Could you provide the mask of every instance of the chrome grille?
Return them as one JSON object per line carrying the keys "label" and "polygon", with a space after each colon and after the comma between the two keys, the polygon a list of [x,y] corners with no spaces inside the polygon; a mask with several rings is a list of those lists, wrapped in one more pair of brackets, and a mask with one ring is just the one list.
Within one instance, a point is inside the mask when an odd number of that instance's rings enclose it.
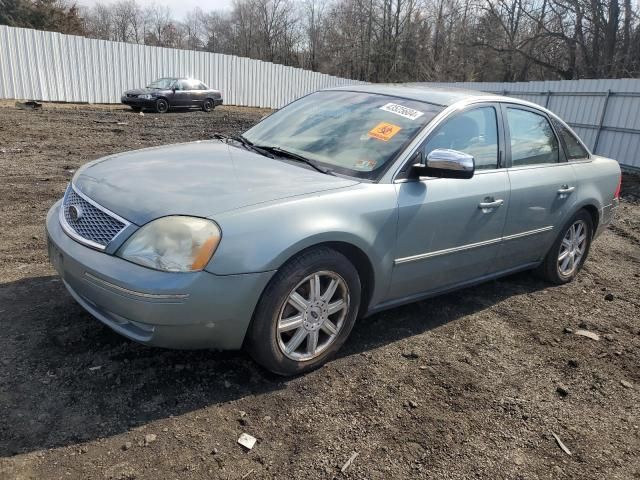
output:
{"label": "chrome grille", "polygon": [[71,184],[65,194],[62,207],[61,216],[62,225],[72,237],[81,242],[98,249],[104,249],[110,241],[128,225],[126,220],[118,218],[85,197],[76,191]]}

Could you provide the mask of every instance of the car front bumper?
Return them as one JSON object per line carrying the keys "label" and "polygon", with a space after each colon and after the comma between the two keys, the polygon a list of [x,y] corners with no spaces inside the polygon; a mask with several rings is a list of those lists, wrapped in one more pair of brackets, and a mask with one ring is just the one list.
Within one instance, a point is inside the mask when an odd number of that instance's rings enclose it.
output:
{"label": "car front bumper", "polygon": [[156,100],[155,98],[149,99],[145,99],[136,97],[132,97],[122,96],[121,99],[121,103],[130,106],[143,108],[146,107],[151,107],[155,106]]}
{"label": "car front bumper", "polygon": [[198,348],[237,349],[241,347],[254,310],[261,294],[274,272],[218,276],[205,271],[189,273],[161,272],[134,264],[118,257],[83,246],[64,233],[58,220],[60,201],[49,210],[46,222],[50,260],[60,275],[66,288],[75,300],[97,319],[125,337],[148,345],[171,348],[194,349]]}

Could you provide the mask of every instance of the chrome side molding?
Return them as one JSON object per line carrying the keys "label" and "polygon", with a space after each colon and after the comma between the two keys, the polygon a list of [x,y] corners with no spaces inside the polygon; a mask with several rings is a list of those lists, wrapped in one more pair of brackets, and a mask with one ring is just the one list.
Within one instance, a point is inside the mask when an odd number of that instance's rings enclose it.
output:
{"label": "chrome side molding", "polygon": [[418,261],[438,256],[469,250],[494,244],[538,234],[553,230],[554,226],[547,226],[537,229],[523,232],[493,239],[441,250],[419,254],[394,260],[394,265],[396,265]]}

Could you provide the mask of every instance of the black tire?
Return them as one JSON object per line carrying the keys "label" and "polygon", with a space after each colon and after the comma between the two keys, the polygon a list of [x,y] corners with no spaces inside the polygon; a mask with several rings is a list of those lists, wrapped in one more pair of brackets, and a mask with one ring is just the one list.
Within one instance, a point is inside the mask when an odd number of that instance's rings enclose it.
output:
{"label": "black tire", "polygon": [[156,102],[155,107],[157,113],[166,113],[169,109],[169,105],[166,99],[162,98],[158,98]]}
{"label": "black tire", "polygon": [[[254,313],[254,317],[247,333],[245,348],[255,361],[272,372],[285,376],[300,374],[318,368],[334,355],[344,343],[352,329],[358,314],[361,295],[361,282],[357,271],[351,262],[343,255],[336,251],[326,247],[319,247],[308,250],[286,263],[276,274],[263,293]],[[285,333],[278,332],[278,322],[286,310],[293,308],[289,301],[289,295],[294,291],[301,292],[304,298],[305,279],[310,276],[314,278],[314,273],[319,273],[326,282],[332,283],[334,279],[340,285],[333,296],[328,299],[326,305],[330,307],[333,302],[339,303],[341,298],[346,298],[344,313],[324,313],[320,316],[312,310],[316,305],[309,301],[306,313],[294,308],[294,313],[305,319],[304,325]],[[289,341],[300,331],[306,336],[298,348],[309,350],[309,340],[312,332],[306,328],[317,329],[316,344],[320,347],[320,339],[324,339],[326,344],[313,359],[296,360],[285,354],[286,346],[283,339],[290,334]],[[329,335],[322,324],[316,323],[325,321],[323,315],[327,315],[326,319],[337,322],[331,327],[338,327],[334,336]],[[326,283],[319,288],[321,294],[324,287],[325,297],[330,287]],[[311,292],[305,300],[313,300]],[[300,355],[294,351],[289,355]],[[321,275],[334,275],[325,277]]]}
{"label": "black tire", "polygon": [[142,109],[142,107],[136,106],[131,106],[131,109],[135,112],[140,112]]}
{"label": "black tire", "polygon": [[214,110],[215,106],[213,100],[208,98],[206,99],[205,99],[202,106],[202,110],[205,112],[209,112],[213,110]]}
{"label": "black tire", "polygon": [[[593,236],[593,221],[591,215],[585,210],[580,210],[564,225],[554,243],[541,264],[535,271],[537,276],[549,282],[559,285],[571,282],[576,276],[581,269],[588,256]],[[582,255],[575,265],[571,272],[565,273],[561,271],[559,258],[563,245],[563,241],[568,234],[570,228],[579,223],[583,224],[586,231],[585,242]]]}

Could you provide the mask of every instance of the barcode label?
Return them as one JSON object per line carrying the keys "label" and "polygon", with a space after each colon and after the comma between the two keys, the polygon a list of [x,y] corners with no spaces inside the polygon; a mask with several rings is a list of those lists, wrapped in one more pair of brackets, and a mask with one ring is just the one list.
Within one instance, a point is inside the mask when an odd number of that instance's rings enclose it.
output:
{"label": "barcode label", "polygon": [[414,109],[397,104],[393,103],[388,103],[383,106],[379,109],[413,120],[418,118],[425,113]]}

